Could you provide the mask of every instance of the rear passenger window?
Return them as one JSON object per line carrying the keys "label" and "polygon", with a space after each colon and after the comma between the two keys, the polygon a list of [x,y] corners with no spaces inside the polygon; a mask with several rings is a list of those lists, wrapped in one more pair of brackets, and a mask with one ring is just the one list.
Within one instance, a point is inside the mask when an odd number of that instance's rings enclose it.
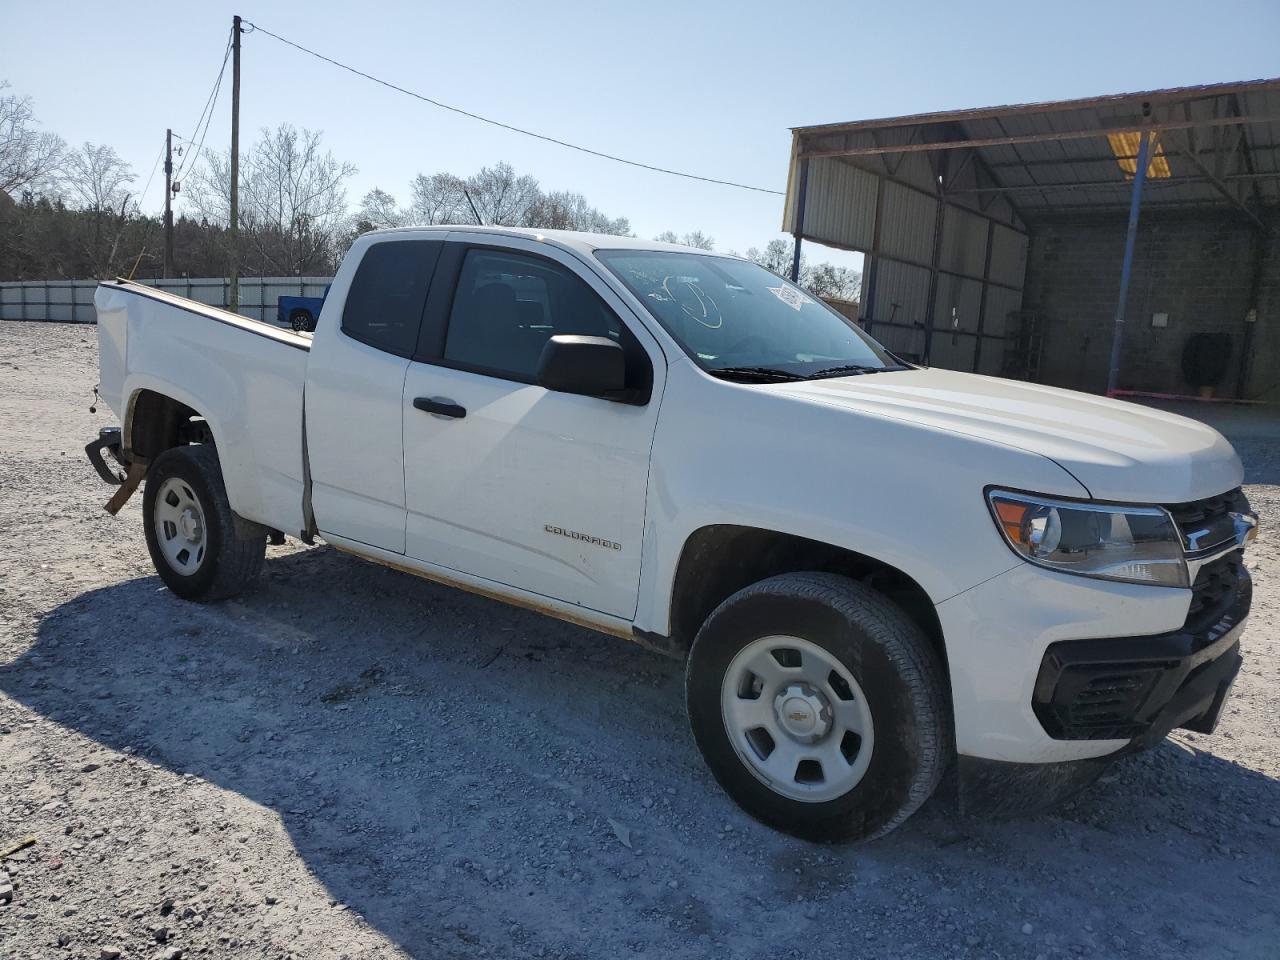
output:
{"label": "rear passenger window", "polygon": [[617,317],[582,279],[555,263],[540,258],[484,249],[472,249],[466,254],[459,277],[449,322],[443,358],[453,363],[504,378],[533,382],[543,347],[553,334],[577,334],[610,337],[630,349],[632,337]]}
{"label": "rear passenger window", "polygon": [[346,335],[379,349],[401,357],[410,357],[416,346],[427,290],[444,241],[404,240],[377,242],[366,251],[358,266],[344,305],[341,326]]}

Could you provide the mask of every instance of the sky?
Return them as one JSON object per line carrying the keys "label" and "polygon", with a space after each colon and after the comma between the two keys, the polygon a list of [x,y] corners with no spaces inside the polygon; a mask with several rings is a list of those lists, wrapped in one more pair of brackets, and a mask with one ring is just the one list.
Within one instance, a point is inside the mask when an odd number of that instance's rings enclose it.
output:
{"label": "sky", "polygon": [[[243,4],[62,1],[46,4],[0,0],[0,78],[32,99],[41,125],[73,143],[110,143],[138,174],[133,188],[142,189],[155,166],[167,127],[189,138],[218,72],[233,14],[388,81],[475,113],[645,163],[781,190],[785,187],[792,126],[1280,76],[1280,1],[1140,4],[1076,2],[760,2],[741,0],[610,2],[362,2],[245,0]],[[609,216],[627,216],[638,236],[703,230],[721,250],[744,251],[779,236],[783,198],[635,169],[481,124],[391,91],[298,52],[259,31],[243,37],[241,145],[283,121],[323,131],[326,147],[359,169],[347,188],[351,205],[376,186],[407,202],[413,176],[446,170],[464,176],[501,160],[538,178],[544,188],[578,190]],[[230,69],[205,146],[224,151],[230,143]],[[159,210],[163,202],[163,174],[157,171],[143,198],[143,209]],[[812,257],[856,266],[857,257],[816,248]]]}

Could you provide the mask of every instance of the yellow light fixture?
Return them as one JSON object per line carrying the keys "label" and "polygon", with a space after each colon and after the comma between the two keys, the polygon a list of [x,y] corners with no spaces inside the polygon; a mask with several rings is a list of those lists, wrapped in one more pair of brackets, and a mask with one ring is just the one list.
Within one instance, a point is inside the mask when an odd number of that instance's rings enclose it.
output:
{"label": "yellow light fixture", "polygon": [[[1107,139],[1120,167],[1127,179],[1132,179],[1136,173],[1137,167],[1136,157],[1139,151],[1143,133],[1141,130],[1107,134]],[[1169,178],[1171,174],[1170,167],[1157,134],[1151,132],[1152,142],[1146,174],[1147,178]]]}

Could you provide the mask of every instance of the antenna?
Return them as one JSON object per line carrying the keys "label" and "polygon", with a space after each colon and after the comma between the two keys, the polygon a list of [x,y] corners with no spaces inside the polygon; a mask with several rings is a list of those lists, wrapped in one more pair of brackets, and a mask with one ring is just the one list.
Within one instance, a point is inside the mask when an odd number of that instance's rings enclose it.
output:
{"label": "antenna", "polygon": [[465,187],[462,190],[469,205],[478,225],[482,226],[486,226],[468,192]]}

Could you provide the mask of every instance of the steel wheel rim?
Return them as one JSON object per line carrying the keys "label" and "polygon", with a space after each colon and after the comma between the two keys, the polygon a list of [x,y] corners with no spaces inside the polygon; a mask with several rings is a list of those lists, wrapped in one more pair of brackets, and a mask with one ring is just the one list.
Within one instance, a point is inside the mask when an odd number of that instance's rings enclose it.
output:
{"label": "steel wheel rim", "polygon": [[726,732],[739,758],[755,777],[786,798],[818,804],[844,795],[861,781],[870,763],[874,744],[872,715],[860,685],[847,668],[830,651],[807,640],[786,636],[769,636],[750,642],[731,660],[722,680],[721,709]]}
{"label": "steel wheel rim", "polygon": [[191,576],[199,570],[205,557],[208,537],[204,511],[190,484],[176,476],[163,481],[157,493],[153,508],[153,525],[158,545],[170,568],[184,576]]}

